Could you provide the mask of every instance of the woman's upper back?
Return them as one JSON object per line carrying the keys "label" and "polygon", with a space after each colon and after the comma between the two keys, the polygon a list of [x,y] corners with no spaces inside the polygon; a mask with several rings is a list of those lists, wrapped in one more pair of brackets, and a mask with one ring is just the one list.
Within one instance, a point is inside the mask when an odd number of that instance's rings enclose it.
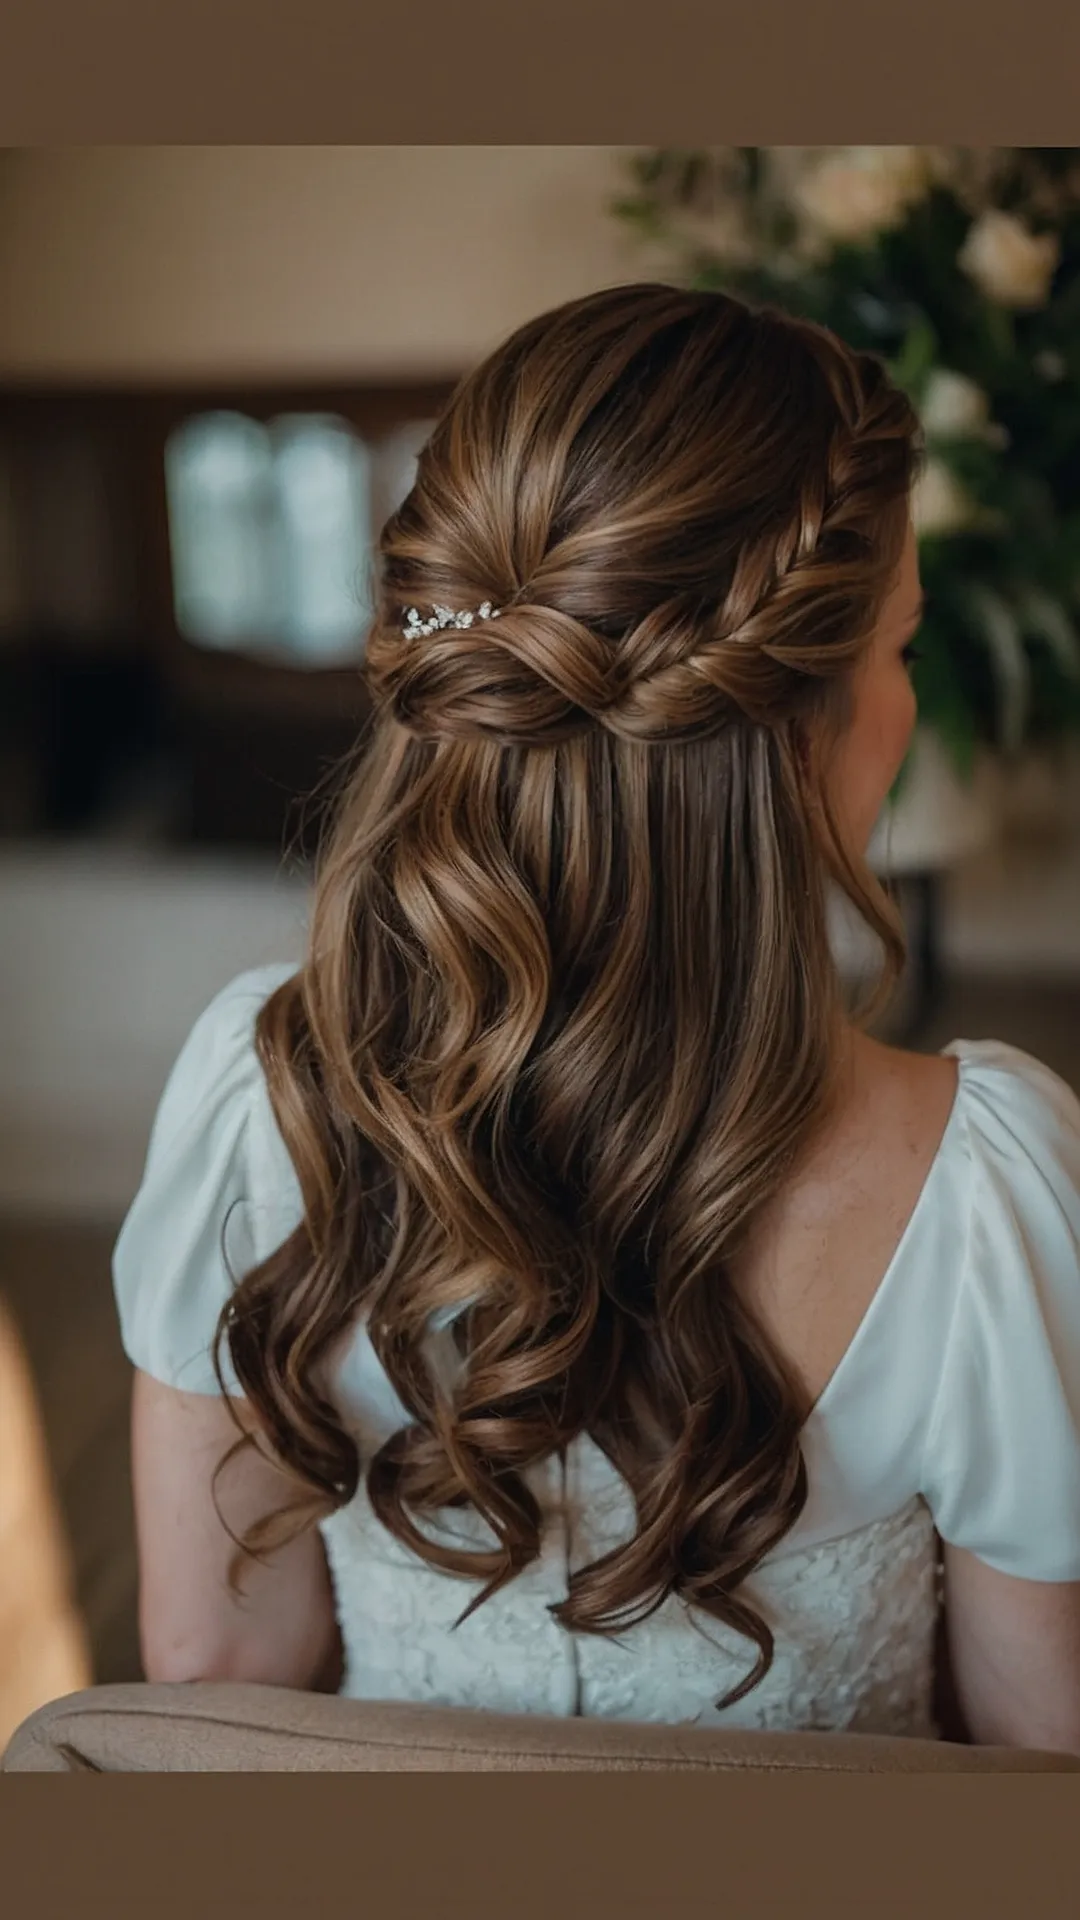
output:
{"label": "woman's upper back", "polygon": [[[951,1105],[943,1069],[931,1088],[945,1122],[920,1129],[911,1118],[921,1092],[918,1074],[903,1068],[891,1109],[887,1076],[867,1092],[867,1104],[836,1149],[834,1169],[847,1168],[830,1213],[826,1154],[771,1248],[773,1264],[785,1237],[804,1229],[818,1240],[785,1320],[781,1293],[774,1323],[782,1341],[798,1323],[811,1328],[825,1291],[829,1251],[876,1248],[873,1280],[845,1255],[840,1309],[816,1315],[829,1334],[821,1346],[821,1389],[803,1434],[811,1495],[781,1554],[887,1518],[916,1493],[926,1499],[941,1535],[1007,1573],[1043,1580],[1080,1579],[1080,1101],[1058,1076],[1027,1054],[1001,1042],[955,1040],[943,1053],[957,1064]],[[219,995],[197,1022],[171,1074],[154,1126],[144,1178],[117,1245],[113,1270],[124,1341],[132,1362],[161,1381],[197,1392],[219,1391],[209,1354],[217,1317],[234,1281],[278,1246],[300,1219],[299,1187],[275,1123],[252,1038],[257,1011],[291,968],[269,966],[241,976]],[[359,1324],[340,1357],[337,1387],[364,1452],[407,1419]],[[856,1151],[857,1133],[875,1114],[894,1143],[881,1158]],[[432,1327],[432,1340],[451,1339],[447,1328]],[[846,1317],[852,1324],[837,1348],[837,1331]]]}
{"label": "woman's upper back", "polygon": [[844,1037],[849,1052],[829,1117],[781,1188],[759,1214],[751,1240],[728,1269],[733,1282],[761,1320],[803,1387],[807,1405],[816,1405],[855,1336],[900,1245],[952,1121],[958,1095],[959,1067],[955,1056],[907,1053],[850,1030]]}

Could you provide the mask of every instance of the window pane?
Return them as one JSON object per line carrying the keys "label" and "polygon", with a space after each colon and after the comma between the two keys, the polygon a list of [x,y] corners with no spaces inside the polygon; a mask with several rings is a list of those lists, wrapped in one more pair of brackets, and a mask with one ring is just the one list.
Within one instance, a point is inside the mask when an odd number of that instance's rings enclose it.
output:
{"label": "window pane", "polygon": [[274,625],[270,535],[274,514],[273,473],[269,435],[259,423],[232,412],[215,412],[189,420],[168,439],[165,458],[176,620],[182,634],[201,645],[241,649],[264,641]]}
{"label": "window pane", "polygon": [[271,428],[279,537],[274,546],[277,558],[277,640],[298,665],[323,666],[359,657],[372,612],[369,574],[371,513],[369,453],[345,423],[328,417],[295,415],[280,417]]}

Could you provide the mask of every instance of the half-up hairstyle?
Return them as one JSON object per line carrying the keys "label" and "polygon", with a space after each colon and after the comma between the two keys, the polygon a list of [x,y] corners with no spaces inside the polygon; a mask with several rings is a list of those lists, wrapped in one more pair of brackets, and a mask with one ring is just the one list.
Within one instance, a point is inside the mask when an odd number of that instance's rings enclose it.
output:
{"label": "half-up hairstyle", "polygon": [[[638,1518],[632,1539],[574,1574],[555,1615],[573,1631],[616,1632],[675,1594],[749,1637],[759,1654],[736,1699],[769,1670],[773,1637],[742,1585],[796,1521],[806,1499],[802,1391],[729,1276],[734,1257],[830,1108],[842,996],[826,927],[829,883],[839,886],[882,941],[886,987],[904,958],[896,911],[836,827],[822,770],[850,712],[851,682],[901,558],[918,443],[916,417],[879,365],[810,325],[714,294],[640,284],[599,292],[527,324],[459,386],[421,456],[414,489],[381,534],[378,608],[366,655],[376,720],[321,857],[306,964],[261,1010],[256,1038],[275,1113],[303,1189],[304,1221],[277,1253],[240,1280],[218,1328],[267,1443],[298,1483],[298,1502],[244,1539],[255,1553],[349,1501],[363,1481],[379,1520],[429,1564],[480,1583],[478,1605],[538,1555],[542,1518],[528,1469],[588,1434],[630,1486]],[[411,1421],[364,1460],[324,1382],[324,1366],[359,1315]],[[498,1543],[488,1552],[435,1544],[424,1520],[455,1504],[478,1510]],[[490,600],[500,617],[406,638],[408,610],[474,609]],[[457,1378],[431,1360],[433,1315],[456,1314]]]}

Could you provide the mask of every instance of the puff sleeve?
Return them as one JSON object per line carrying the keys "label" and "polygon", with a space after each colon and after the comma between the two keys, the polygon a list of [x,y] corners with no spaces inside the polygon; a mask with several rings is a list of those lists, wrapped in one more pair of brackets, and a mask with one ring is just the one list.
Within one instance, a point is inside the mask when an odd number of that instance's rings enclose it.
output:
{"label": "puff sleeve", "polygon": [[[235,1283],[286,1238],[302,1215],[298,1186],[274,1120],[254,1041],[255,1017],[268,995],[293,972],[289,966],[246,972],[217,995],[195,1023],[171,1071],[154,1119],[142,1181],[122,1228],[113,1253],[113,1282],[124,1349],[134,1365],[163,1383],[193,1392],[220,1393],[211,1353],[219,1313]],[[221,1366],[229,1393],[239,1392],[224,1343]]]}
{"label": "puff sleeve", "polygon": [[924,1491],[942,1538],[1010,1576],[1048,1582],[1080,1580],[1080,1100],[1059,1076],[1021,1050],[996,1042],[965,1043],[966,1090],[972,1189],[965,1259],[946,1341],[924,1464]]}

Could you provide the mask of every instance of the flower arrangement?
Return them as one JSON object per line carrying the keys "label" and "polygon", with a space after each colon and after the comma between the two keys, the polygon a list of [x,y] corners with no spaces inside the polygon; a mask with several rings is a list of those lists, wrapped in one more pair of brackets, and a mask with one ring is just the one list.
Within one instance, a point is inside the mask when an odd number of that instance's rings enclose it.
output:
{"label": "flower arrangement", "polygon": [[914,504],[928,608],[914,671],[922,718],[940,735],[958,772],[968,777],[980,747],[1007,759],[1033,744],[1051,749],[1080,727],[1080,148],[897,147],[650,149],[632,156],[630,188],[612,209],[658,254],[670,278],[798,312],[884,359],[920,411],[927,453]]}

